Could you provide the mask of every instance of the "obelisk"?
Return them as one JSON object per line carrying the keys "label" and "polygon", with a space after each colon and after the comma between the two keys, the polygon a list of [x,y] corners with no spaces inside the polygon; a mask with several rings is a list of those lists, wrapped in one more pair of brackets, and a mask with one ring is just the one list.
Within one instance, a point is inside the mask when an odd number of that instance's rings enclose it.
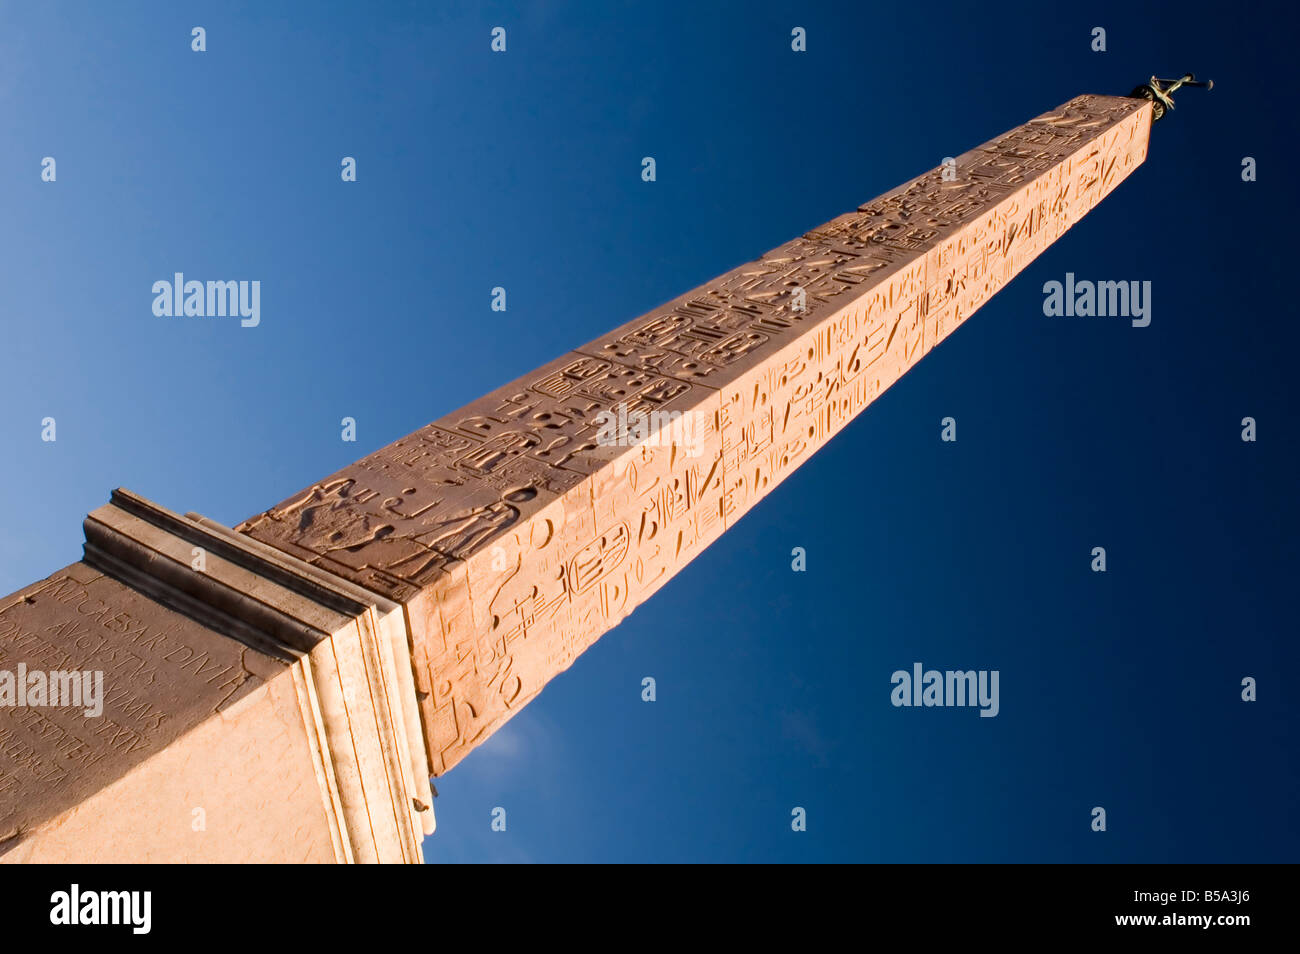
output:
{"label": "obelisk", "polygon": [[445,773],[529,701],[577,656],[671,578],[1128,176],[1146,158],[1152,99],[1083,95],[990,141],[630,322],[362,459],[230,531],[193,514],[178,515],[124,490],[86,519],[86,559],[0,601],[0,670],[104,672],[103,713],[72,707],[0,707],[0,849],[5,860],[113,860],[418,861],[420,837],[433,829],[429,775]]}

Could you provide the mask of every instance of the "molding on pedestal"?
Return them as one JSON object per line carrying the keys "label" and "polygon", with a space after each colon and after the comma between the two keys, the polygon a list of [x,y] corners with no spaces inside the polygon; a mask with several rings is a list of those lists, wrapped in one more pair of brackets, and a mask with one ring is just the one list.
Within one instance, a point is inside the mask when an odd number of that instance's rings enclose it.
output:
{"label": "molding on pedestal", "polygon": [[403,610],[399,605],[194,513],[182,516],[129,491],[118,488],[108,503],[85,518],[85,562],[158,602],[289,666],[339,862],[421,862],[420,840],[434,830],[431,784]]}

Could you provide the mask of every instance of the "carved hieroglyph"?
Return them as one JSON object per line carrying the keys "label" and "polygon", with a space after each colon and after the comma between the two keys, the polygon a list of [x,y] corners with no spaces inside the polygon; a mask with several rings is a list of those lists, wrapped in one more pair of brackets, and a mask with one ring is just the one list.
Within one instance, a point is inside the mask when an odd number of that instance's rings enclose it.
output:
{"label": "carved hieroglyph", "polygon": [[[244,533],[399,603],[405,608],[428,749],[435,774],[446,771],[541,690],[545,683],[685,565],[1122,181],[1146,156],[1152,107],[1136,99],[1083,95],[957,158],[954,170],[940,167],[686,294],[347,467],[241,526]],[[692,421],[691,442],[651,440],[632,446],[610,446],[598,440],[601,411],[682,412]]]}

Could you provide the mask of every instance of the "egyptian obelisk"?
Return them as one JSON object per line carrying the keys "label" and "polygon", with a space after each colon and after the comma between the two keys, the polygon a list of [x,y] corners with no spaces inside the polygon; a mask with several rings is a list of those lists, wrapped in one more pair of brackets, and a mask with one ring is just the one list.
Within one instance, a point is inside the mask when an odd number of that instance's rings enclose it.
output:
{"label": "egyptian obelisk", "polygon": [[[0,671],[24,674],[23,701],[0,706],[0,851],[5,861],[420,861],[420,839],[434,828],[429,777],[451,768],[521,708],[582,652],[670,579],[1124,180],[1145,159],[1154,105],[1150,98],[1084,95],[1034,119],[630,322],[319,481],[233,530],[122,491],[85,519],[85,558],[0,601]],[[59,673],[102,672],[102,700],[52,705]]]}

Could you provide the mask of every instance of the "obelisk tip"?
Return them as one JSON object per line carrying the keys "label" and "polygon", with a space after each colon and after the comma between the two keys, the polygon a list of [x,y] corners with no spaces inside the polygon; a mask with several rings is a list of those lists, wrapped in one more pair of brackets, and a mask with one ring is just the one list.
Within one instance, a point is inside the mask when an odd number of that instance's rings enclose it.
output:
{"label": "obelisk tip", "polygon": [[1153,103],[1153,123],[1163,117],[1167,111],[1171,111],[1175,108],[1172,93],[1184,86],[1202,88],[1209,90],[1213,88],[1213,80],[1197,81],[1193,73],[1189,72],[1175,80],[1161,79],[1153,76],[1145,83],[1135,88],[1128,96],[1148,100]]}

